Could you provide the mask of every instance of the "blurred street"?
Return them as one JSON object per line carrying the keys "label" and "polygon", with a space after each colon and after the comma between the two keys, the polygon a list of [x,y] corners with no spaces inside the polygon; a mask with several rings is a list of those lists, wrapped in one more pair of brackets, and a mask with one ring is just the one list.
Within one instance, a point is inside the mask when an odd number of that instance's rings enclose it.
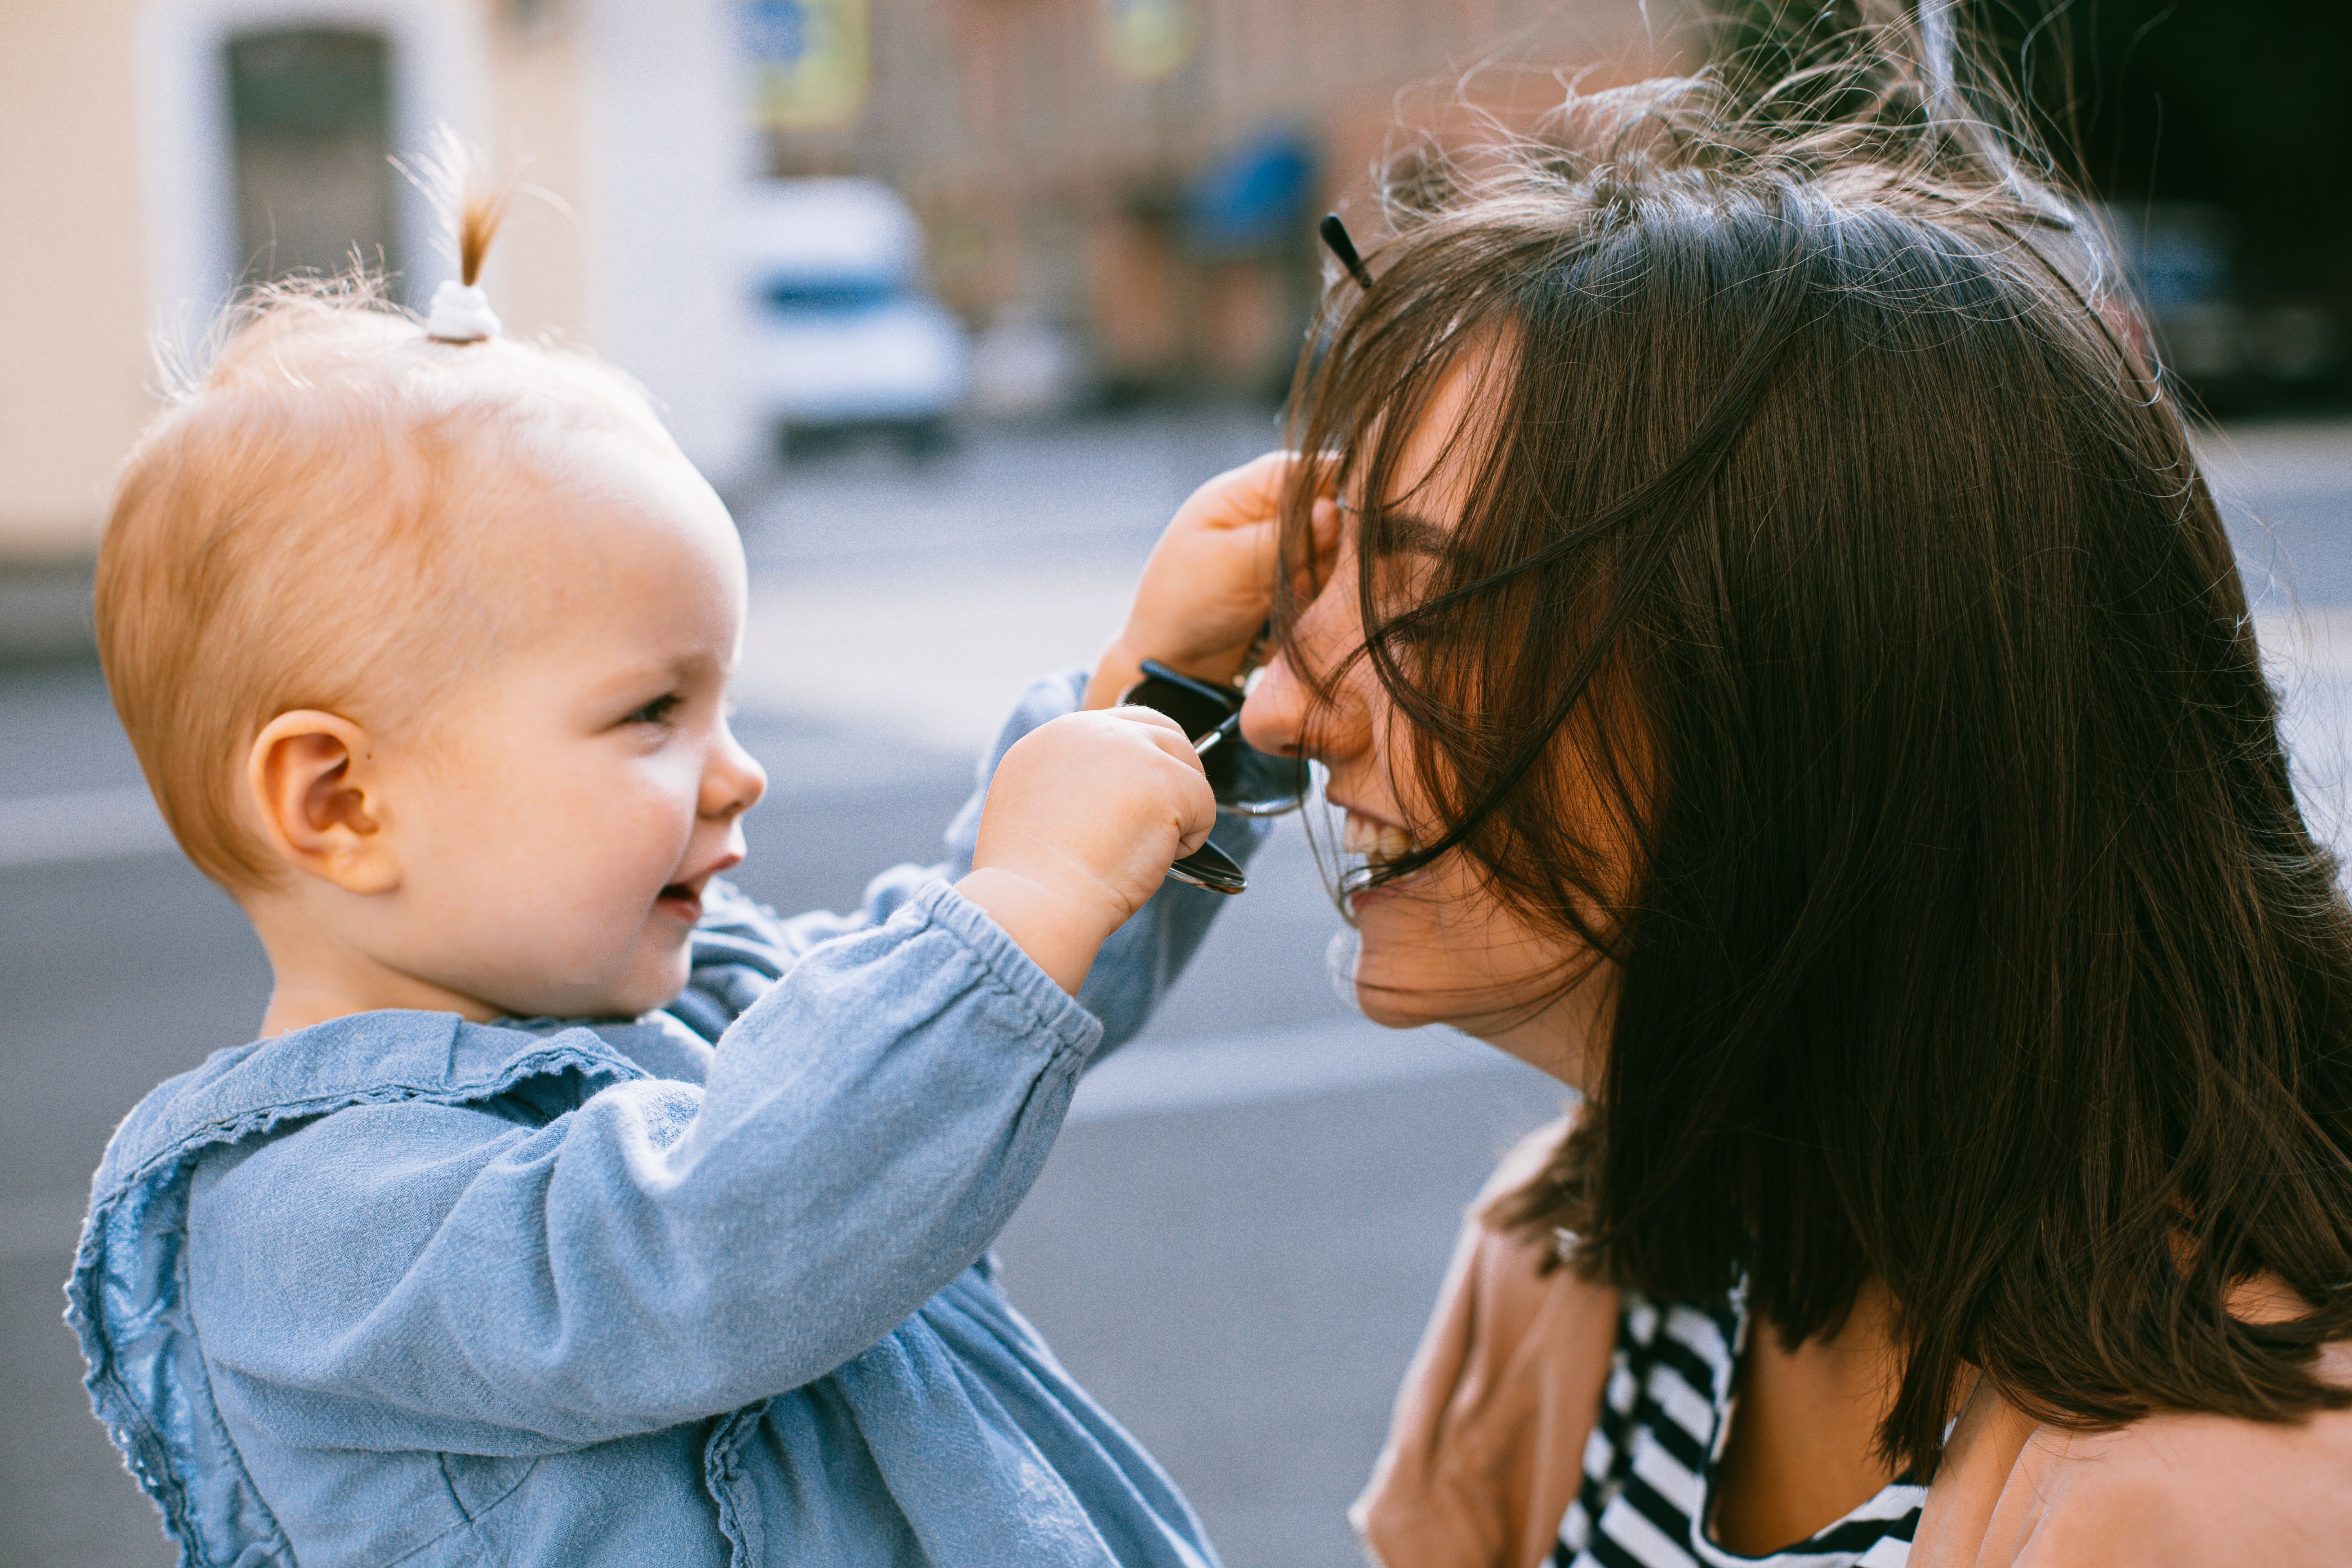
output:
{"label": "blurred street", "polygon": [[[1301,820],[1289,818],[1145,1039],[1090,1080],[1058,1152],[1000,1247],[1010,1290],[1078,1375],[1175,1472],[1234,1568],[1332,1568],[1360,1562],[1342,1515],[1376,1453],[1391,1398],[1438,1282],[1459,1211],[1504,1148],[1559,1109],[1559,1086],[1458,1036],[1383,1034],[1336,999],[1323,953],[1337,927]],[[882,447],[830,451],[738,502],[755,583],[738,731],[772,774],[740,881],[782,910],[851,902],[866,875],[898,859],[927,859],[968,785],[971,757],[1029,676],[1092,659],[1161,523],[1195,482],[1275,443],[1264,413],[1213,407],[971,437],[919,465]],[[14,1568],[124,1568],[171,1562],[154,1520],[88,1412],[60,1296],[91,1171],[112,1123],[156,1080],[250,1037],[268,984],[259,950],[233,906],[180,859],[155,818],[91,664],[0,668],[0,1054],[16,1088],[0,1111],[0,1560]],[[2344,823],[2352,672],[2352,425],[2241,426],[2210,450],[2283,685],[2309,805],[2324,833]]]}

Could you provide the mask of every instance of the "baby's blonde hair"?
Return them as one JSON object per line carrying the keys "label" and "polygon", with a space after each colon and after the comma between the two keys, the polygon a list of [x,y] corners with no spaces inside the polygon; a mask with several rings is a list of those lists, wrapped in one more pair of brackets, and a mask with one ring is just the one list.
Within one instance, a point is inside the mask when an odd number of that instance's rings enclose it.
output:
{"label": "baby's blonde hair", "polygon": [[[241,809],[243,759],[258,731],[280,712],[327,710],[371,728],[404,724],[490,650],[499,618],[484,567],[502,501],[530,479],[528,466],[485,445],[549,423],[666,439],[642,393],[623,375],[580,354],[496,338],[461,344],[437,341],[387,297],[383,279],[358,270],[341,279],[286,280],[250,291],[230,310],[216,355],[142,435],[121,474],[98,563],[95,605],[99,647],[115,705],[165,820],[193,863],[234,893],[272,885],[281,868]],[[475,184],[459,159],[444,160],[445,209],[470,285],[504,210],[504,194]]]}

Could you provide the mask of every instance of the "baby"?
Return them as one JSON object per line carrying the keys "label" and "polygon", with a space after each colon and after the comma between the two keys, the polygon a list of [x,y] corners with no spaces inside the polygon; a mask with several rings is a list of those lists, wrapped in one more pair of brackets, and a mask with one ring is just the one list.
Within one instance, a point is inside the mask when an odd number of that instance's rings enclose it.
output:
{"label": "baby", "polygon": [[950,836],[951,869],[885,872],[856,914],[779,921],[716,879],[744,855],[740,823],[765,780],[729,731],[723,694],[741,640],[746,567],[730,516],[625,380],[585,359],[501,340],[475,280],[496,213],[473,198],[461,217],[463,271],[423,329],[358,286],[278,292],[248,309],[201,385],[154,423],[129,461],[101,558],[97,608],[109,683],[162,810],[188,855],[248,913],[276,973],[261,1036],[158,1088],[108,1149],[68,1293],[96,1407],[192,1564],[1212,1564],[1214,1553],[1172,1482],[1076,1384],[994,1287],[985,1249],[1038,1172],[1088,1058],[1132,1031],[1204,931],[1214,896],[1161,881],[1216,821],[1199,760],[1170,721],[1106,702],[1176,611],[1173,596],[1222,578],[1234,647],[1263,615],[1279,457],[1212,482],[1179,515],[1083,712],[1076,679],[1042,682],[1024,698]]}

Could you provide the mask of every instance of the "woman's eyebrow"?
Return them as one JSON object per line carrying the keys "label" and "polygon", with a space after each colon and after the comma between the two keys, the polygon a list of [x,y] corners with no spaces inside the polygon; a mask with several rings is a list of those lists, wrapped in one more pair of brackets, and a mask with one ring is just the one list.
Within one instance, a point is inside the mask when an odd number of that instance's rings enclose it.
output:
{"label": "woman's eyebrow", "polygon": [[1437,557],[1446,554],[1451,547],[1451,532],[1434,522],[1409,514],[1383,511],[1382,521],[1387,544],[1395,552]]}
{"label": "woman's eyebrow", "polygon": [[[1415,515],[1384,508],[1380,514],[1387,544],[1393,552],[1434,557],[1444,555],[1451,548],[1451,530]],[[1341,496],[1334,500],[1341,510],[1360,518],[1364,513],[1361,506]]]}

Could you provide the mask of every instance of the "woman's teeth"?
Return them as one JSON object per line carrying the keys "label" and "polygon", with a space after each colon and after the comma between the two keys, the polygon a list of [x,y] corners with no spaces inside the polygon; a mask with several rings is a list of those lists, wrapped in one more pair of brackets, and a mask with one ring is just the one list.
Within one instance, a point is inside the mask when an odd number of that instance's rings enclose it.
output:
{"label": "woman's teeth", "polygon": [[1341,849],[1347,854],[1361,856],[1375,865],[1391,862],[1412,854],[1415,847],[1413,837],[1403,829],[1349,813],[1345,819]]}
{"label": "woman's teeth", "polygon": [[1351,910],[1353,897],[1371,888],[1385,870],[1395,862],[1416,852],[1417,844],[1406,830],[1349,812],[1345,817],[1341,841],[1342,854],[1361,862],[1343,870],[1339,885]]}

